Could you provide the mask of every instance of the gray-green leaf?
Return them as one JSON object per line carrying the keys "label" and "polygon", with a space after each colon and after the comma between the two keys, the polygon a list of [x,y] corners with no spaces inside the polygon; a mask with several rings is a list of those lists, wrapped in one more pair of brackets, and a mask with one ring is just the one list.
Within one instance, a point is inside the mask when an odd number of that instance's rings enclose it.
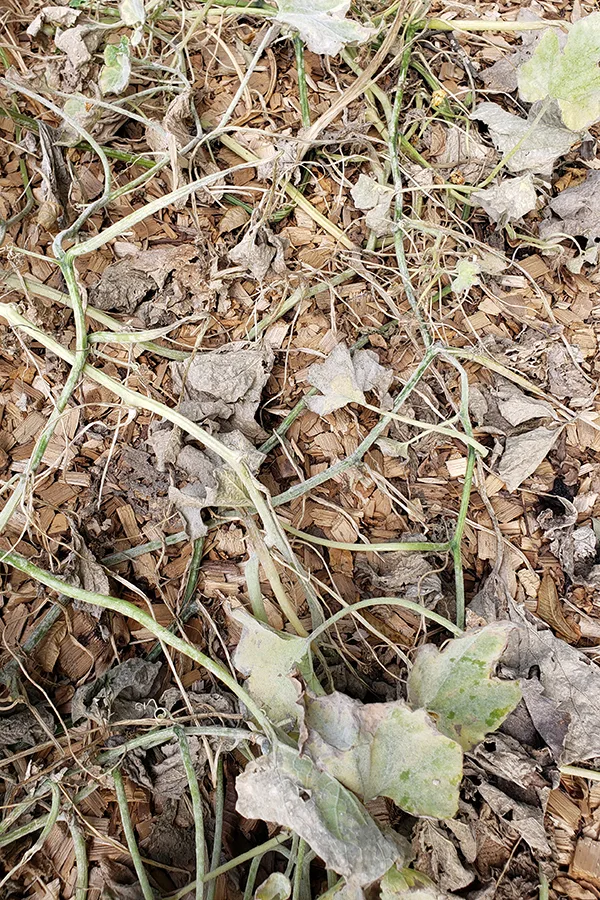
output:
{"label": "gray-green leaf", "polygon": [[490,677],[491,673],[505,648],[510,628],[500,624],[493,624],[469,633],[462,637],[451,640],[441,653],[431,643],[420,650],[408,680],[409,701],[413,708],[424,708],[435,717],[439,731],[458,742],[465,749],[470,749],[483,740],[486,734],[497,729],[522,698],[518,683]]}
{"label": "gray-green leaf", "polygon": [[131,73],[131,67],[129,43],[127,36],[122,36],[118,44],[107,44],[104,50],[104,63],[99,76],[99,86],[103,95],[111,93],[120,95],[128,85]]}
{"label": "gray-green leaf", "polygon": [[357,798],[330,775],[319,770],[308,757],[301,757],[295,749],[278,744],[270,753],[249,764],[236,781],[238,798],[236,809],[242,816],[275,823],[291,829],[307,842],[328,868],[345,877],[350,884],[358,887],[369,884],[379,878],[392,866],[399,854],[398,847],[384,836]]}
{"label": "gray-green leaf", "polygon": [[294,675],[299,672],[312,683],[313,681],[311,660],[306,641],[301,638],[284,634],[257,620],[243,609],[236,609],[230,614],[242,627],[242,633],[233,658],[234,667],[246,678],[245,687],[248,692],[262,707],[275,725],[287,722],[296,725],[300,717],[301,709],[299,705],[300,686]]}
{"label": "gray-green leaf", "polygon": [[381,796],[388,796],[400,807],[411,814],[444,818],[452,817],[457,812],[459,786],[462,776],[462,750],[456,742],[439,733],[424,710],[413,711],[403,701],[365,704],[337,692],[327,696],[307,699],[305,722],[309,735],[304,746],[320,769],[324,769],[365,801]]}
{"label": "gray-green leaf", "polygon": [[375,33],[374,29],[368,28],[357,22],[344,18],[350,7],[350,0],[278,0],[279,11],[275,19],[294,28],[305,42],[309,50],[317,54],[336,55],[347,43],[362,43]]}
{"label": "gray-green leaf", "polygon": [[529,103],[552,98],[558,102],[565,125],[573,131],[582,131],[600,119],[600,70],[598,66],[600,59],[600,13],[596,12],[579,20],[571,28],[562,51],[556,30],[552,29],[544,33],[531,58],[520,67],[518,78],[520,97]]}

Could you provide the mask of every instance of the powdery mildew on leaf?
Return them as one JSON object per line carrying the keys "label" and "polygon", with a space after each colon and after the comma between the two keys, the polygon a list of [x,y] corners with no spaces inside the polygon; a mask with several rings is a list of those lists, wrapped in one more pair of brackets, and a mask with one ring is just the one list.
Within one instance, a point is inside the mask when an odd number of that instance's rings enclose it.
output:
{"label": "powdery mildew on leaf", "polygon": [[600,59],[600,13],[594,13],[577,21],[570,29],[564,48],[560,47],[559,37],[555,29],[546,31],[539,42],[531,58],[521,66],[518,77],[520,97],[527,102],[541,101],[550,98],[558,102],[565,125],[573,131],[582,131],[596,122],[600,117],[600,70],[598,66]]}
{"label": "powdery mildew on leaf", "polygon": [[318,765],[366,801],[382,796],[389,797],[401,808],[413,815],[446,818],[454,816],[458,807],[458,789],[462,776],[462,750],[456,742],[439,733],[424,710],[412,711],[403,701],[364,704],[336,691],[329,696],[305,699],[305,722],[308,733],[304,748]]}
{"label": "powdery mildew on leaf", "polygon": [[271,822],[291,829],[307,842],[328,868],[346,878],[349,884],[357,888],[370,884],[382,876],[396,861],[399,851],[395,844],[384,836],[357,798],[330,775],[319,770],[308,757],[302,758],[293,748],[277,744],[271,753],[249,764],[235,782],[238,796],[236,809],[243,817]]}
{"label": "powdery mildew on leaf", "polygon": [[375,30],[345,17],[350,7],[350,0],[278,0],[279,11],[276,16],[276,20],[293,27],[300,35],[305,42],[308,49],[315,53],[334,56],[348,43],[362,43],[374,34]]}
{"label": "powdery mildew on leaf", "polygon": [[424,646],[419,652],[408,680],[408,697],[412,706],[426,709],[434,716],[439,731],[457,741],[465,749],[470,749],[483,740],[487,733],[496,730],[521,699],[521,692],[517,683],[491,677],[491,673],[505,648],[510,630],[506,625],[493,624],[450,641],[441,652],[431,644]]}

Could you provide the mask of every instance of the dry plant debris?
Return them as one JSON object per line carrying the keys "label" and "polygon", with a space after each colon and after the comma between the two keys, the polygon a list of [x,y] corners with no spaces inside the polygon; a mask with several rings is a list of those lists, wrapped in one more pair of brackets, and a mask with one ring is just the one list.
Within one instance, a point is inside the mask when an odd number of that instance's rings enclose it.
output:
{"label": "dry plant debris", "polygon": [[347,0],[215,0],[205,4],[125,0],[98,5],[79,0],[48,6],[6,3],[0,49],[0,330],[0,565],[2,570],[0,680],[0,895],[40,900],[405,900],[600,898],[600,407],[598,403],[600,16],[587,1],[494,6],[351,3]]}

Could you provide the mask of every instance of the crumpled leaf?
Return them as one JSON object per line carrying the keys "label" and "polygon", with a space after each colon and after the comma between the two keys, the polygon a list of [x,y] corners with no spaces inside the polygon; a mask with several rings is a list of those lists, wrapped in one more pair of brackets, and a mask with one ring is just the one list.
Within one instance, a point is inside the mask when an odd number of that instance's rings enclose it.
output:
{"label": "crumpled leaf", "polygon": [[[473,128],[465,129],[457,125],[444,123],[444,127],[439,123],[434,125],[429,140],[431,151],[436,153],[436,165],[440,165],[447,176],[451,174],[453,170],[457,171],[467,183],[478,183],[490,172],[496,159],[496,154],[493,148],[486,145],[481,139],[477,129]],[[426,132],[425,140],[429,139]]]}
{"label": "crumpled leaf", "polygon": [[107,44],[104,50],[104,65],[100,71],[98,83],[103,95],[111,93],[118,95],[122,93],[128,85],[131,73],[131,67],[129,42],[126,36],[122,36],[118,44]]}
{"label": "crumpled leaf", "polygon": [[512,491],[516,490],[526,478],[533,474],[546,457],[554,445],[562,429],[540,426],[521,434],[509,435],[506,440],[504,452],[498,467],[498,475],[505,483],[507,490]]}
{"label": "crumpled leaf", "polygon": [[296,29],[311,52],[333,56],[338,54],[345,45],[351,43],[362,43],[374,34],[375,30],[345,17],[350,7],[350,0],[278,0],[279,10],[275,19]]}
{"label": "crumpled leaf", "polygon": [[5,716],[0,716],[0,747],[5,747],[21,743],[33,748],[42,741],[46,741],[49,733],[53,734],[55,729],[54,719],[50,711],[39,704],[36,708],[37,717],[30,709],[17,707],[17,710]]}
{"label": "crumpled leaf", "polygon": [[357,182],[352,188],[350,192],[355,205],[358,210],[367,211],[365,218],[366,225],[378,238],[390,233],[393,227],[390,215],[390,207],[395,194],[393,188],[381,184],[370,176],[361,173]]}
{"label": "crumpled leaf", "polygon": [[276,274],[283,274],[287,271],[284,256],[285,247],[281,237],[275,234],[269,229],[261,225],[250,227],[240,242],[228,252],[230,261],[241,266],[250,273],[259,281],[263,280],[271,267]]}
{"label": "crumpled leaf", "polygon": [[62,6],[45,6],[38,14],[26,29],[26,34],[30,37],[36,37],[42,28],[46,23],[59,25],[65,28],[70,28],[77,20],[81,14],[80,10]]}
{"label": "crumpled leaf", "polygon": [[[81,535],[72,526],[71,531],[72,549],[64,564],[62,576],[71,585],[82,588],[87,591],[104,595],[110,595],[111,591],[108,577],[104,569],[87,546]],[[103,612],[103,608],[81,601],[74,601],[75,608],[84,610],[99,619]]]}
{"label": "crumpled leaf", "polygon": [[518,683],[490,677],[505,647],[511,628],[498,623],[468,633],[462,637],[451,640],[441,652],[430,643],[420,649],[408,679],[408,696],[411,706],[423,708],[433,715],[439,731],[455,740],[466,750],[478,744],[488,732],[496,730],[522,698]]}
{"label": "crumpled leaf", "polygon": [[339,342],[323,363],[315,363],[308,368],[307,381],[322,392],[323,396],[309,397],[306,402],[309,409],[321,415],[326,415],[353,402],[366,403],[365,391],[374,390],[381,399],[387,392],[393,379],[393,372],[379,364],[377,354],[370,350],[358,350],[352,356],[344,342]]}
{"label": "crumpled leaf", "polygon": [[588,244],[592,244],[600,239],[600,171],[590,171],[582,183],[561,192],[549,202],[547,210],[553,214],[540,223],[540,235],[545,239],[560,233],[569,235],[582,236],[588,238]]}
{"label": "crumpled leaf", "polygon": [[[423,554],[411,551],[396,551],[380,555],[379,559],[358,560],[359,569],[367,574],[372,589],[383,595],[400,595],[433,609],[442,597],[442,586],[440,577]],[[423,541],[427,539],[424,534],[402,534],[400,540],[408,542]]]}
{"label": "crumpled leaf", "polygon": [[520,219],[536,207],[537,198],[531,174],[527,174],[513,179],[504,179],[498,184],[473,193],[470,199],[483,208],[493,221],[502,224]]}
{"label": "crumpled leaf", "polygon": [[595,392],[595,386],[587,380],[575,364],[572,357],[579,355],[581,360],[581,352],[577,347],[571,346],[571,354],[562,343],[555,343],[550,346],[547,355],[547,360],[549,391],[554,396],[562,400],[569,400],[571,407],[580,407],[586,405]]}
{"label": "crumpled leaf", "polygon": [[454,293],[459,294],[463,294],[475,285],[479,283],[479,275],[481,268],[478,262],[470,259],[463,258],[457,261],[456,274],[452,281],[451,286]]}
{"label": "crumpled leaf", "polygon": [[58,29],[54,38],[55,45],[65,53],[71,65],[77,69],[91,61],[94,53],[98,48],[106,31],[106,27],[93,24],[82,24],[64,30]]}
{"label": "crumpled leaf", "polygon": [[585,761],[600,755],[600,670],[595,662],[560,638],[555,637],[550,630],[538,630],[514,607],[510,612],[511,618],[520,625],[514,628],[502,660],[504,670],[514,678],[520,678],[523,691],[523,699],[536,729],[544,741],[554,752],[558,763],[562,765]]}
{"label": "crumpled leaf", "polygon": [[[189,538],[194,540],[207,534],[207,528],[202,518],[202,510],[212,507],[243,508],[249,506],[249,500],[242,484],[233,470],[218,454],[206,448],[202,450],[191,444],[186,444],[177,455],[175,466],[175,476],[181,487],[170,486],[168,496],[183,518]],[[251,472],[255,475],[266,456],[256,449],[241,432],[237,430],[220,435],[221,442],[230,449],[235,450]],[[151,445],[156,435],[148,439]]]}
{"label": "crumpled leaf", "polygon": [[519,144],[518,148],[506,163],[506,170],[514,173],[529,172],[533,174],[551,175],[555,160],[567,153],[580,136],[565,128],[550,111],[534,125],[537,116],[532,109],[528,120],[505,111],[497,103],[485,102],[478,105],[471,117],[486,124],[493,142],[498,151],[504,155],[508,154]]}
{"label": "crumpled leaf", "polygon": [[181,411],[195,422],[201,423],[207,420],[217,423],[223,430],[237,430],[250,439],[263,437],[263,432],[255,419],[262,392],[269,378],[274,362],[274,352],[268,344],[247,344],[243,342],[230,342],[215,350],[197,353],[190,362],[172,362],[170,369],[175,391],[182,393],[183,401]]}
{"label": "crumpled leaf", "polygon": [[62,224],[66,222],[67,212],[69,205],[69,194],[71,183],[71,177],[65,161],[62,149],[56,144],[56,132],[40,120],[39,125],[39,133],[40,147],[42,158],[41,167],[43,199],[37,218],[42,227],[49,229],[57,220]]}
{"label": "crumpled leaf", "polygon": [[440,734],[424,710],[412,710],[403,701],[364,704],[341,693],[335,692],[327,696],[305,699],[305,725],[307,736],[303,746],[319,768],[326,771],[366,802],[380,796],[389,797],[401,808],[412,815],[445,818],[453,817],[458,810],[459,787],[462,776],[462,750],[456,742]]}
{"label": "crumpled leaf", "polygon": [[490,783],[483,782],[477,786],[478,791],[491,808],[499,817],[506,818],[510,825],[536,853],[546,856],[552,856],[552,850],[547,840],[542,811],[526,803],[515,800]]}
{"label": "crumpled leaf", "polygon": [[144,0],[122,0],[119,4],[119,12],[124,25],[134,28],[134,32],[131,39],[131,43],[134,47],[139,45],[143,37],[143,26],[146,18],[145,11]]}
{"label": "crumpled leaf", "polygon": [[140,702],[145,700],[151,695],[161,667],[161,663],[151,663],[140,658],[132,658],[111,668],[103,675],[93,681],[78,688],[72,699],[72,718],[75,723],[84,718],[103,724],[112,717],[126,719],[139,718]]}
{"label": "crumpled leaf", "polygon": [[291,882],[284,873],[274,872],[259,886],[254,895],[254,900],[287,900],[291,896],[292,888]]}
{"label": "crumpled leaf", "polygon": [[294,748],[277,744],[270,753],[249,764],[236,781],[237,799],[236,809],[243,817],[271,822],[291,829],[307,842],[328,868],[346,878],[349,884],[357,888],[371,883],[381,877],[394,863],[399,853],[394,843],[386,838],[355,796],[327,773],[321,771],[306,757],[302,758]]}
{"label": "crumpled leaf", "polygon": [[89,302],[100,309],[123,312],[140,319],[145,326],[170,324],[175,320],[179,321],[189,313],[202,313],[206,305],[211,302],[215,292],[201,250],[193,244],[180,244],[173,246],[159,247],[129,255],[106,268],[99,279],[89,290]]}
{"label": "crumpled leaf", "polygon": [[473,882],[475,876],[470,867],[466,868],[461,861],[454,843],[440,825],[428,820],[422,820],[417,825],[413,842],[416,850],[416,859],[414,864],[419,871],[426,874],[444,892],[458,891],[466,887]]}
{"label": "crumpled leaf", "polygon": [[242,627],[242,633],[233,657],[233,663],[238,672],[246,677],[245,688],[266,712],[272,722],[277,725],[284,722],[297,724],[302,712],[299,702],[301,690],[299,680],[294,678],[295,673],[302,674],[307,681],[312,682],[312,664],[306,641],[298,637],[282,633],[259,621],[242,609],[231,610],[231,615]]}
{"label": "crumpled leaf", "polygon": [[530,59],[521,66],[518,76],[519,94],[524,101],[532,103],[550,98],[557,100],[566,126],[573,131],[583,131],[600,119],[600,75],[598,67],[600,60],[600,13],[596,12],[580,19],[571,26],[562,50],[556,29],[551,28],[544,32]]}
{"label": "crumpled leaf", "polygon": [[536,418],[551,418],[556,420],[557,416],[552,406],[546,401],[527,395],[507,379],[498,378],[497,386],[493,392],[500,413],[509,425],[515,427]]}

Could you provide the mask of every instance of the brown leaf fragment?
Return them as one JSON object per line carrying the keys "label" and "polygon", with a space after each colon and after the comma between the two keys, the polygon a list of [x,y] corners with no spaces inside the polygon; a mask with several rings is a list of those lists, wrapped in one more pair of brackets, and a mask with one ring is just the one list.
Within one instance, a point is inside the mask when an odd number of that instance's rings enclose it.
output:
{"label": "brown leaf fragment", "polygon": [[570,620],[565,617],[555,582],[550,573],[546,572],[543,577],[537,596],[537,613],[540,618],[552,627],[556,634],[572,644],[577,643],[581,636],[579,628]]}
{"label": "brown leaf fragment", "polygon": [[[48,732],[54,733],[54,720],[49,710],[43,707],[36,708],[37,718],[31,710],[24,708],[19,709],[9,715],[0,717],[0,746],[8,746],[22,743],[31,748],[48,738]],[[47,730],[43,728],[44,723]]]}

